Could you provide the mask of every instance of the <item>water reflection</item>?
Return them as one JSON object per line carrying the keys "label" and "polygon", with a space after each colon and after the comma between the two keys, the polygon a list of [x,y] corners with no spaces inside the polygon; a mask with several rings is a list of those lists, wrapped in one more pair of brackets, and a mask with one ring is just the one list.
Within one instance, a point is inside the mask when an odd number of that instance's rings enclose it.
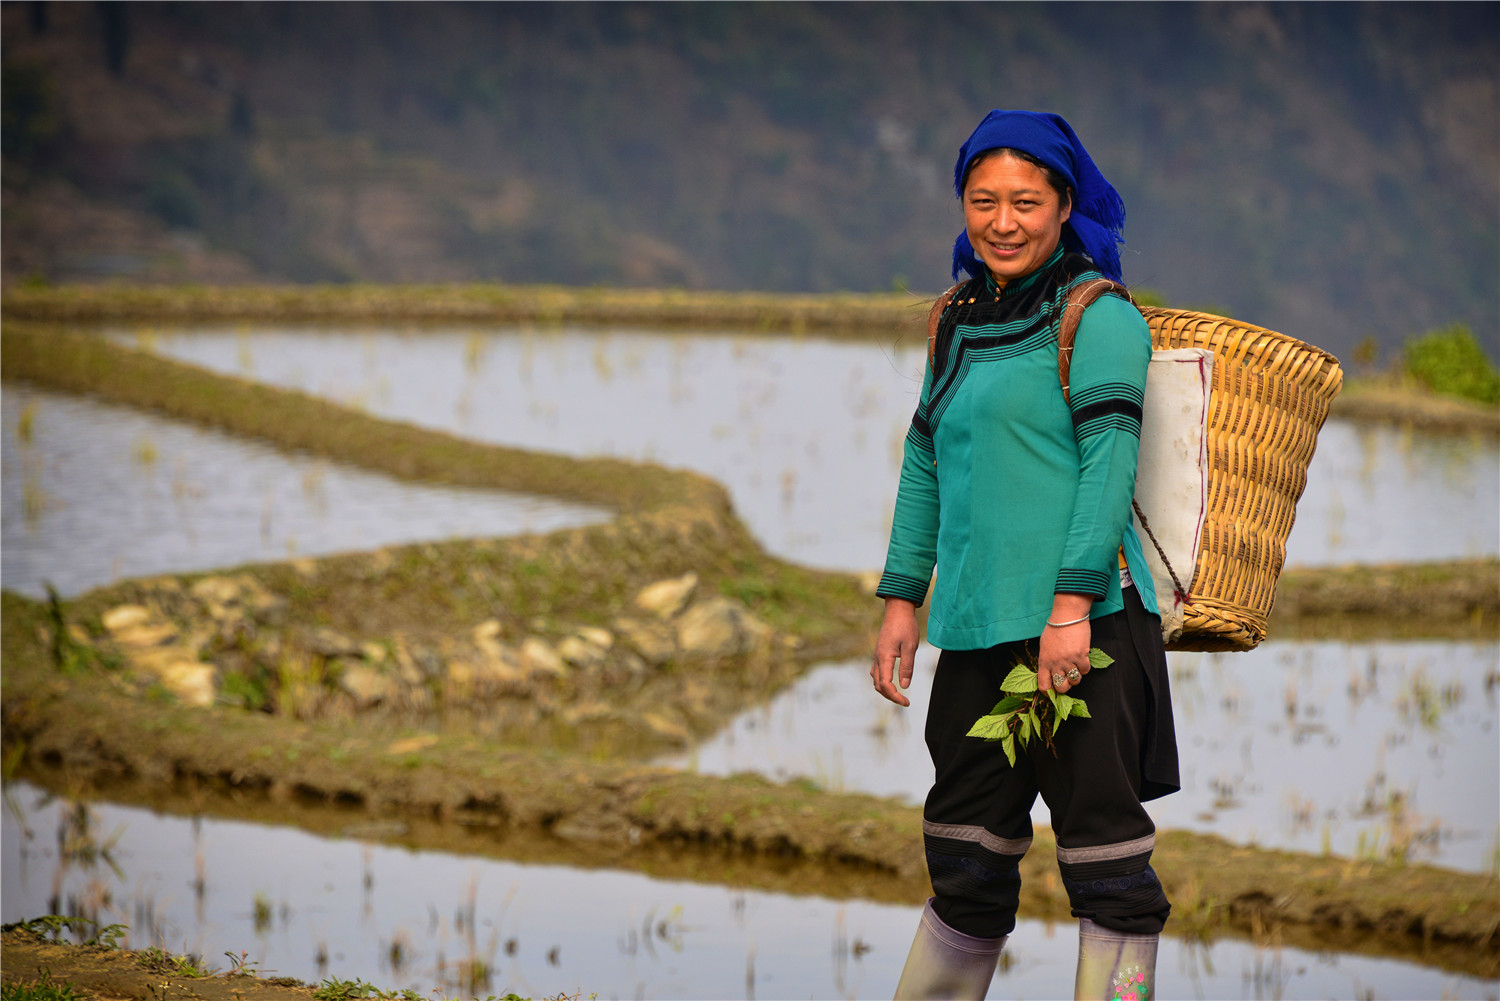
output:
{"label": "water reflection", "polygon": [[[578,455],[610,455],[693,468],[726,484],[741,515],[771,551],[801,564],[864,571],[883,562],[906,430],[919,391],[926,344],[916,337],[897,345],[763,336],[602,330],[427,329],[417,332],[258,327],[248,340],[224,330],[113,330],[114,339],[206,367],[298,389],[394,419],[440,428],[481,440]],[[1500,450],[1492,440],[1417,435],[1392,428],[1334,423],[1325,426],[1288,548],[1288,564],[1315,565],[1437,559],[1500,554],[1500,523],[1493,513],[1500,492]]]}
{"label": "water reflection", "polygon": [[[401,849],[247,823],[161,816],[139,809],[62,801],[25,784],[11,783],[0,831],[3,921],[59,912],[130,925],[128,945],[196,953],[223,968],[226,951],[261,971],[313,981],[332,976],[415,990],[489,994],[597,993],[601,998],[890,997],[914,927],[918,909],[655,879],[627,872],[593,871]],[[1205,949],[1168,938],[1162,944],[1158,978],[1165,995],[1192,997],[1482,997],[1494,994],[1495,984],[1396,961],[1223,941]],[[1073,981],[1074,925],[1022,921],[1008,946],[1009,964],[995,979],[990,997],[1054,996]],[[94,843],[107,836],[115,869],[94,854],[59,851],[56,835],[75,828],[81,810]]]}
{"label": "water reflection", "polygon": [[607,520],[609,511],[502,492],[413,484],[179,423],[126,408],[7,382],[3,395],[3,576],[5,588],[39,596],[47,579],[63,594],[76,594],[117,579],[169,572],[202,571],[251,562],[369,549],[396,543],[525,533]]}
{"label": "water reflection", "polygon": [[[1247,654],[1170,654],[1183,791],[1148,805],[1159,828],[1208,831],[1242,843],[1352,856],[1401,857],[1474,871],[1494,871],[1500,851],[1500,648],[1491,643],[1420,642],[1364,644],[1271,642]],[[666,762],[716,775],[752,770],[780,779],[803,775],[830,789],[896,795],[920,804],[933,777],[921,727],[937,652],[925,646],[918,652],[912,710],[900,710],[870,692],[867,660],[815,669],[768,705],[749,710],[696,750]],[[1040,802],[1034,816],[1044,824],[1049,814]]]}

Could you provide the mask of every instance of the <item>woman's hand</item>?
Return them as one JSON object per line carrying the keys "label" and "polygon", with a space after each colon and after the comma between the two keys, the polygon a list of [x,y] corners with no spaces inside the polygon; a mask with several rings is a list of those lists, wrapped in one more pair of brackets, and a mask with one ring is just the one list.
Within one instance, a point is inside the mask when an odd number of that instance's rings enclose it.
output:
{"label": "woman's hand", "polygon": [[1059,695],[1065,693],[1078,684],[1091,668],[1088,658],[1091,638],[1091,624],[1088,618],[1093,600],[1085,595],[1057,594],[1049,621],[1074,624],[1057,627],[1049,625],[1045,627],[1041,636],[1038,663],[1038,688],[1043,691],[1054,688]]}
{"label": "woman's hand", "polygon": [[[876,691],[885,698],[903,707],[911,705],[909,699],[902,694],[901,690],[909,687],[913,674],[915,652],[918,644],[918,628],[916,620],[916,606],[913,602],[896,598],[887,598],[884,618],[877,642],[871,674]],[[899,663],[899,690],[892,679]]]}

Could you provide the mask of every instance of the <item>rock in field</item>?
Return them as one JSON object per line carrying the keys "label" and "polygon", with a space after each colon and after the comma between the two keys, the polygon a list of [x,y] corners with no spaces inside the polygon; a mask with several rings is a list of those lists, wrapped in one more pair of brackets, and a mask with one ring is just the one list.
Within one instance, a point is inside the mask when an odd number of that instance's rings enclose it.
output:
{"label": "rock in field", "polygon": [[529,637],[522,643],[520,653],[522,664],[528,674],[551,674],[562,677],[566,672],[564,661],[557,651],[544,640],[537,637]]}
{"label": "rock in field", "polygon": [[353,697],[359,708],[364,708],[388,700],[395,694],[397,687],[396,679],[378,669],[362,663],[345,663],[339,679],[339,686]]}
{"label": "rock in field", "polygon": [[684,654],[708,657],[734,656],[765,647],[772,634],[771,628],[757,618],[739,602],[723,597],[714,597],[696,603],[683,614],[677,624],[677,640]]}
{"label": "rock in field", "polygon": [[620,618],[613,623],[623,642],[631,648],[650,666],[659,666],[671,659],[676,652],[675,636],[669,626],[643,622],[634,619]]}
{"label": "rock in field", "polygon": [[649,585],[641,590],[635,598],[636,606],[646,612],[655,614],[663,618],[671,618],[681,610],[692,595],[698,583],[698,575],[694,572],[690,571],[681,577],[662,580]]}

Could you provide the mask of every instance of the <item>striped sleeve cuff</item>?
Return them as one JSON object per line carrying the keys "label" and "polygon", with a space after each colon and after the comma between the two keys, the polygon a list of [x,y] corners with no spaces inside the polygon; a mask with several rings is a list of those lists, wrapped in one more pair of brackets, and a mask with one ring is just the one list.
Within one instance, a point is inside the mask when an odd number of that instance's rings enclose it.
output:
{"label": "striped sleeve cuff", "polygon": [[1106,383],[1089,387],[1071,395],[1071,409],[1076,439],[1081,440],[1111,430],[1122,430],[1139,438],[1142,414],[1143,388],[1127,383]]}
{"label": "striped sleeve cuff", "polygon": [[930,582],[887,571],[883,573],[876,591],[876,596],[882,598],[897,598],[911,601],[920,606],[925,600]]}
{"label": "striped sleeve cuff", "polygon": [[1064,568],[1058,571],[1055,593],[1081,594],[1090,596],[1097,600],[1101,600],[1107,595],[1110,578],[1108,573],[1093,570]]}

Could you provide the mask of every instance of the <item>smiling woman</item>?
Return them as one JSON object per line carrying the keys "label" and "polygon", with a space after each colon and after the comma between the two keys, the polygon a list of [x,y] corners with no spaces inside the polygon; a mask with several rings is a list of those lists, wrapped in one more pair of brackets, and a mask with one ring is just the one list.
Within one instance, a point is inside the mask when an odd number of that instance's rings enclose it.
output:
{"label": "smiling woman", "polygon": [[[1066,382],[1060,383],[1058,320],[1071,294],[1103,277],[1118,282],[1123,203],[1059,115],[995,110],[959,150],[954,176],[966,223],[953,248],[954,277],[969,276],[934,305],[924,386],[908,434],[886,565],[877,592],[887,606],[870,674],[878,693],[904,707],[919,635],[915,613],[937,569],[927,640],[942,651],[931,690],[925,737],[937,773],[923,813],[925,851],[933,890],[896,993],[902,998],[983,997],[1015,917],[1020,891],[1019,865],[1031,844],[1030,808],[1039,793],[1051,809],[1060,870],[1080,931],[1076,996],[1095,998],[1126,989],[1142,1000],[1153,991],[1157,940],[1171,907],[1150,864],[1156,830],[1142,803],[1179,788],[1167,673],[1154,594],[1132,583],[1151,578],[1130,519],[1151,338],[1135,306],[1116,296],[1101,297],[1083,312]],[[1036,671],[1037,709],[1014,719],[1020,743],[1055,717],[1055,697],[1079,687],[1091,714],[1043,750],[1039,740],[1012,762],[970,729],[999,699],[1001,683],[1019,664]],[[1091,675],[1094,647],[1110,668]]]}
{"label": "smiling woman", "polygon": [[1061,241],[1062,226],[1071,216],[1071,196],[1065,181],[1055,172],[1024,152],[1002,147],[976,157],[962,186],[966,238],[999,286],[1037,270]]}

